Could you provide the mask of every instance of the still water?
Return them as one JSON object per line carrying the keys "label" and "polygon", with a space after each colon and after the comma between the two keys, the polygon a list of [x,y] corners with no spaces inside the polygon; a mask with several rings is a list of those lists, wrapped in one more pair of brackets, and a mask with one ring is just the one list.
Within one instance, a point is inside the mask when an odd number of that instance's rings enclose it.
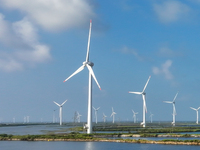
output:
{"label": "still water", "polygon": [[[50,141],[52,142],[44,141],[0,141],[0,150],[53,150],[162,150],[173,150],[171,149],[180,150],[189,150],[187,149],[195,150],[200,149],[200,146],[177,145],[169,145],[149,144],[145,144],[127,143],[123,143],[101,142],[78,142]],[[4,134],[2,133],[9,134],[17,135],[38,134],[46,134],[50,132],[59,133],[68,132],[70,132],[66,129],[71,127],[68,126],[50,125],[36,125],[32,126],[16,126],[0,127],[0,134]],[[139,137],[141,138],[134,138],[136,139],[157,140],[162,140],[162,138],[143,138]],[[198,138],[189,138],[190,139],[200,139]],[[168,139],[169,138],[164,138],[164,139]],[[188,139],[186,137],[185,140]]]}
{"label": "still water", "polygon": [[67,126],[51,125],[29,125],[25,126],[26,125],[22,126],[10,126],[0,127],[0,134],[4,134],[21,135],[28,135],[26,134],[33,135],[46,134],[50,132],[58,133],[60,132],[64,132],[66,133],[68,128],[71,128],[71,126]]}
{"label": "still water", "polygon": [[3,150],[175,150],[188,150],[188,149],[192,150],[196,150],[200,148],[199,146],[177,145],[169,145],[151,144],[146,144],[126,143],[122,143],[102,142],[56,142],[53,141],[49,142],[36,142],[16,141],[0,141],[0,149]]}

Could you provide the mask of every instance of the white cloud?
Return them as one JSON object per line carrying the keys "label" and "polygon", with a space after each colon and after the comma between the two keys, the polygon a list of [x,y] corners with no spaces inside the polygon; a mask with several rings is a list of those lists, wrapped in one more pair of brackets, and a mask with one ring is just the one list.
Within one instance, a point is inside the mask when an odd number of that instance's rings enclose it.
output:
{"label": "white cloud", "polygon": [[51,59],[50,48],[45,44],[39,42],[39,37],[37,31],[36,25],[41,27],[44,29],[52,32],[57,31],[83,26],[84,24],[88,24],[88,20],[96,16],[93,10],[93,6],[89,0],[35,0],[31,1],[23,0],[0,0],[0,7],[7,9],[11,12],[13,11],[21,13],[22,19],[14,22],[10,22],[6,20],[4,15],[0,13],[0,70],[9,71],[23,70],[25,67],[32,66],[36,65],[38,63],[42,63],[47,61]]}
{"label": "white cloud", "polygon": [[183,19],[187,16],[190,11],[190,8],[186,5],[180,2],[181,1],[176,1],[170,0],[168,1],[164,1],[163,3],[159,4],[154,4],[154,11],[155,11],[157,15],[159,20],[163,23],[169,23],[177,21],[181,19]]}
{"label": "white cloud", "polygon": [[68,29],[74,27],[80,26],[83,24],[88,23],[88,20],[94,17],[95,17],[95,15],[92,9],[93,9],[92,5],[89,2],[89,0],[34,0],[30,1],[26,0],[0,0],[1,4],[1,8],[3,6],[10,9],[17,10],[25,14],[28,19],[39,25],[45,29],[51,31],[59,31],[64,29]]}
{"label": "white cloud", "polygon": [[170,69],[171,65],[172,65],[172,61],[171,60],[167,60],[164,64],[161,65],[161,68],[155,67],[152,68],[153,73],[156,75],[160,75],[160,74],[165,76],[165,78],[169,80],[173,79],[173,76],[169,69]]}
{"label": "white cloud", "polygon": [[27,20],[29,19],[24,18],[23,20],[16,22],[12,24],[13,29],[16,34],[16,36],[20,37],[22,40],[29,44],[36,43],[37,41],[37,29],[32,25],[30,21]]}
{"label": "white cloud", "polygon": [[22,64],[14,59],[12,58],[13,57],[7,54],[4,55],[0,54],[1,55],[0,62],[0,70],[7,71],[5,72],[10,72],[14,71],[23,70],[23,64]]}
{"label": "white cloud", "polygon": [[38,38],[37,31],[29,20],[25,18],[22,20],[17,22],[11,23],[7,21],[5,21],[4,17],[1,13],[0,16],[0,42],[1,46],[0,53],[0,69],[9,72],[13,71],[22,70],[26,67],[30,65],[35,65],[35,64],[48,61],[51,57],[50,52],[50,48],[46,45],[39,43]]}

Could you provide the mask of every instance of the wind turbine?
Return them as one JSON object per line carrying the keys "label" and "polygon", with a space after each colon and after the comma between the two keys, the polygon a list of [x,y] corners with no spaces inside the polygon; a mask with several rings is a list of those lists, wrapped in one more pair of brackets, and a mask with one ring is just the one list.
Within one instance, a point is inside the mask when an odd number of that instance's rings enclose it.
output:
{"label": "wind turbine", "polygon": [[142,95],[143,101],[143,122],[140,124],[143,125],[143,127],[146,127],[146,117],[145,110],[147,114],[146,100],[146,95],[145,90],[151,77],[150,75],[146,83],[142,92],[130,92],[129,90],[129,93],[138,94],[138,95]]}
{"label": "wind turbine", "polygon": [[197,123],[198,125],[198,111],[200,108],[200,107],[196,109],[192,107],[189,107],[192,109],[196,111],[197,115],[196,125]]}
{"label": "wind turbine", "polygon": [[152,122],[152,118],[154,114],[153,114],[150,112],[151,124]]}
{"label": "wind turbine", "polygon": [[136,123],[136,114],[138,114],[138,112],[135,112],[132,110],[133,113],[134,123]]}
{"label": "wind turbine", "polygon": [[80,124],[80,117],[83,116],[79,114],[79,112],[77,112],[77,120]]}
{"label": "wind turbine", "polygon": [[169,103],[173,105],[173,115],[172,113],[173,117],[173,120],[172,125],[175,126],[175,118],[176,112],[175,105],[175,101],[178,94],[178,91],[173,100],[174,101],[162,101],[165,103]]}
{"label": "wind turbine", "polygon": [[67,100],[65,100],[61,105],[54,101],[53,102],[57,105],[58,105],[60,109],[59,114],[60,121],[60,125],[62,125],[62,107],[65,103]]}
{"label": "wind turbine", "polygon": [[99,106],[97,109],[94,107],[93,108],[95,111],[95,115],[96,123],[97,125],[97,113],[100,108]]}
{"label": "wind turbine", "polygon": [[112,106],[112,113],[110,117],[113,117],[113,124],[115,119],[115,115],[116,113],[114,111],[114,110]]}
{"label": "wind turbine", "polygon": [[92,68],[94,65],[94,63],[89,61],[89,53],[90,43],[91,29],[92,25],[92,21],[90,19],[90,24],[88,40],[87,50],[86,59],[83,63],[83,65],[79,68],[71,75],[65,80],[63,81],[65,82],[73,76],[80,72],[86,67],[88,68],[89,72],[89,78],[88,95],[88,112],[86,128],[87,128],[87,133],[90,134],[92,133],[92,76],[95,81],[100,90],[101,90],[101,88],[96,78]]}
{"label": "wind turbine", "polygon": [[103,112],[103,117],[104,123],[106,121],[106,117],[107,117]]}

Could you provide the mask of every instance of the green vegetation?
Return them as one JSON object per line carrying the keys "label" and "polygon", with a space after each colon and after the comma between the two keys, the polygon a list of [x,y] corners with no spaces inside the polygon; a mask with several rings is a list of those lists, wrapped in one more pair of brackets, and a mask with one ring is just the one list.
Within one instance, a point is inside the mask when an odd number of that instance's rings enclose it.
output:
{"label": "green vegetation", "polygon": [[14,135],[0,134],[0,140],[8,140],[17,139],[23,141],[32,141],[36,139],[91,139],[93,138],[92,135],[86,134],[82,134],[71,132],[73,133],[67,134],[58,134],[42,135]]}
{"label": "green vegetation", "polygon": [[160,141],[167,142],[186,142],[184,143],[189,142],[200,143],[200,140],[196,139],[190,140],[185,140],[171,139],[165,139]]}
{"label": "green vegetation", "polygon": [[139,133],[172,133],[189,132],[200,132],[200,127],[163,127],[165,128],[161,127],[154,127],[156,128],[150,127],[143,128],[140,126],[108,126],[104,127],[100,126],[94,127],[93,131],[111,131],[115,132],[119,131],[123,132],[125,131],[130,133],[134,132],[133,133],[141,134]]}

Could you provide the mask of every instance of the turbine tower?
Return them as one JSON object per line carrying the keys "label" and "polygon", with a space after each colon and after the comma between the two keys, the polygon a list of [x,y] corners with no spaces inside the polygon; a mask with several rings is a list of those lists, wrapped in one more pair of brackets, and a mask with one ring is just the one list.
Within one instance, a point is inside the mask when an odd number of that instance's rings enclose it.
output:
{"label": "turbine tower", "polygon": [[97,109],[94,107],[93,108],[95,111],[95,115],[96,123],[97,125],[97,113],[100,108],[99,106]]}
{"label": "turbine tower", "polygon": [[92,68],[94,65],[94,63],[89,61],[89,53],[90,43],[91,29],[92,25],[92,21],[90,19],[90,24],[88,40],[87,50],[86,59],[83,63],[83,65],[79,68],[71,75],[65,80],[63,81],[65,82],[73,76],[80,72],[86,67],[88,68],[89,72],[89,78],[88,95],[88,112],[86,128],[87,128],[87,133],[90,134],[92,133],[92,78],[94,79],[96,83],[100,90],[101,90],[101,88],[96,78]]}
{"label": "turbine tower", "polygon": [[65,100],[61,105],[57,103],[54,101],[53,102],[57,105],[58,105],[60,109],[59,114],[60,121],[60,125],[62,125],[62,107],[65,103],[67,100]]}
{"label": "turbine tower", "polygon": [[178,94],[178,91],[173,100],[174,101],[162,101],[165,103],[169,103],[173,105],[173,115],[172,113],[173,117],[173,120],[172,125],[175,126],[175,118],[176,112],[175,105],[175,101]]}
{"label": "turbine tower", "polygon": [[113,117],[113,124],[115,120],[115,116],[116,112],[115,114],[114,110],[112,106],[112,113],[110,117]]}
{"label": "turbine tower", "polygon": [[142,95],[143,101],[143,122],[140,124],[143,125],[143,127],[146,127],[146,117],[145,110],[147,114],[146,100],[146,95],[145,90],[151,77],[150,75],[146,83],[142,92],[130,92],[129,90],[129,93],[138,94],[138,95]]}
{"label": "turbine tower", "polygon": [[136,123],[136,114],[138,114],[138,112],[135,112],[132,110],[133,113],[134,123]]}
{"label": "turbine tower", "polygon": [[196,111],[197,115],[196,125],[197,123],[198,125],[198,111],[200,108],[200,107],[196,109],[192,107],[189,107],[192,109]]}
{"label": "turbine tower", "polygon": [[105,124],[106,118],[107,116],[103,113],[103,120]]}

